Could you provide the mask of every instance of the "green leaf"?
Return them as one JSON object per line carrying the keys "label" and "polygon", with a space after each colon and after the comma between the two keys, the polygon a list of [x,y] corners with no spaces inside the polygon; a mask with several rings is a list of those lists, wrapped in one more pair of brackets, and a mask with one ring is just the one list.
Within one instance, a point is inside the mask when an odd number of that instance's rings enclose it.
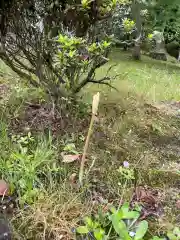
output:
{"label": "green leaf", "polygon": [[123,204],[121,208],[123,211],[124,212],[128,211],[129,209],[129,203],[127,202]]}
{"label": "green leaf", "polygon": [[120,215],[119,217],[118,213],[115,213],[111,215],[111,219],[114,229],[119,236],[123,239],[127,240],[131,240],[131,237],[129,236],[127,228],[125,223],[121,220],[120,219]]}
{"label": "green leaf", "polygon": [[123,213],[123,219],[138,219],[140,215],[141,214],[135,211],[131,211],[129,212]]}
{"label": "green leaf", "polygon": [[159,238],[158,236],[154,236],[151,240],[164,240],[164,238]]}
{"label": "green leaf", "polygon": [[94,236],[96,240],[103,240],[104,238],[104,230],[102,229],[96,229],[94,232]]}
{"label": "green leaf", "polygon": [[112,213],[116,213],[116,211],[115,207],[111,207],[110,210]]}
{"label": "green leaf", "polygon": [[139,218],[140,214],[139,212],[135,211],[129,211],[129,204],[128,203],[124,203],[122,207],[121,206],[122,214],[122,218],[125,219],[135,219]]}
{"label": "green leaf", "polygon": [[168,232],[168,234],[167,235],[170,240],[178,240],[178,239],[172,232]]}
{"label": "green leaf", "polygon": [[148,229],[148,222],[144,220],[145,221],[142,221],[140,222],[136,231],[136,234],[134,240],[139,240],[143,238],[146,233]]}
{"label": "green leaf", "polygon": [[93,226],[93,222],[91,218],[90,217],[86,217],[85,220],[85,222],[89,228],[92,228]]}
{"label": "green leaf", "polygon": [[76,230],[78,233],[83,234],[87,234],[89,231],[87,227],[85,226],[79,226]]}
{"label": "green leaf", "polygon": [[176,227],[175,227],[173,231],[173,235],[174,234],[178,236],[180,236],[180,228]]}

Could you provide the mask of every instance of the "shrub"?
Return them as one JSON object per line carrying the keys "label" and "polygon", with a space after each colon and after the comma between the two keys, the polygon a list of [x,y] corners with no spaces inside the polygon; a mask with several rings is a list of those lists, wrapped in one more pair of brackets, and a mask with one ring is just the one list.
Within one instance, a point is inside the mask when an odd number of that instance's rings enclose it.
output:
{"label": "shrub", "polygon": [[109,77],[105,77],[101,79],[95,79],[95,73],[96,69],[102,66],[108,61],[107,57],[110,49],[111,43],[105,40],[100,42],[89,43],[87,39],[79,38],[73,35],[64,35],[60,34],[57,41],[58,52],[56,58],[56,66],[58,71],[61,75],[61,81],[57,81],[56,88],[59,92],[62,88],[64,91],[66,96],[69,95],[73,96],[81,90],[85,85],[89,83],[93,83],[106,84],[106,81],[110,79]]}

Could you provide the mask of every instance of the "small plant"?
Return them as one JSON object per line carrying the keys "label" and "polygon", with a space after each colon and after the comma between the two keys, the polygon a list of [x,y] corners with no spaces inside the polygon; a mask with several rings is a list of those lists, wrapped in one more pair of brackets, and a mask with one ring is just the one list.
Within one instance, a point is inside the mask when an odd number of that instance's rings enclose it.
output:
{"label": "small plant", "polygon": [[[140,211],[136,210],[130,210],[129,203],[124,203],[119,210],[112,207],[108,212],[103,215],[98,215],[93,218],[91,217],[86,217],[84,220],[85,226],[80,226],[76,229],[76,233],[87,237],[83,239],[109,240],[111,239],[122,240],[141,240],[145,239],[152,240],[165,240],[166,238],[155,236],[148,238],[144,238],[148,230],[148,222],[145,220],[139,220],[140,215]],[[171,240],[179,240],[180,232],[179,228],[175,228],[175,229],[167,234],[168,238]]]}
{"label": "small plant", "polygon": [[130,168],[130,164],[126,161],[124,161],[123,164],[123,166],[120,166],[117,170],[117,171],[119,174],[119,180],[118,185],[120,186],[122,185],[123,187],[124,183],[126,185],[127,183],[131,183],[134,179],[135,181],[135,173],[133,168]]}
{"label": "small plant", "polygon": [[9,151],[6,156],[2,156],[0,160],[0,173],[3,179],[4,179],[8,182],[10,186],[10,190],[11,194],[17,194],[19,199],[20,203],[33,203],[36,197],[39,192],[43,182],[47,181],[49,176],[62,169],[56,167],[55,153],[50,136],[48,140],[44,139],[40,139],[36,142],[29,132],[27,136],[16,135],[18,136],[13,135],[11,142]]}
{"label": "small plant", "polygon": [[18,134],[20,135],[12,135],[12,136],[11,138],[13,142],[18,144],[20,146],[26,146],[35,141],[34,137],[32,137],[31,132],[27,132],[29,133],[25,136]]}
{"label": "small plant", "polygon": [[134,174],[134,170],[132,169],[120,166],[118,170],[118,171],[123,179],[130,180],[134,180],[135,179]]}
{"label": "small plant", "polygon": [[[85,226],[81,226],[77,228],[77,232],[80,234],[84,234],[95,237],[91,239],[95,239],[99,240],[112,239],[133,240],[142,240],[148,229],[148,225],[147,221],[139,221],[140,212],[132,210],[130,210],[129,205],[128,203],[124,203],[121,208],[116,210],[113,206],[109,212],[104,215],[104,219],[100,222],[95,220],[92,220],[92,218],[86,218],[85,221]],[[104,224],[101,223],[104,222]]]}
{"label": "small plant", "polygon": [[63,152],[68,153],[75,154],[79,154],[79,153],[76,149],[76,147],[74,143],[68,143],[64,146],[63,151]]}

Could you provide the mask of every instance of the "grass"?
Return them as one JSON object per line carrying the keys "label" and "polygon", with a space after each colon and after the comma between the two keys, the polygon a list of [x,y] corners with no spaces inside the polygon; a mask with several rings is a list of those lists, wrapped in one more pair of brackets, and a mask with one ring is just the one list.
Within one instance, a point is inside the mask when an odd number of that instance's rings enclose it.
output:
{"label": "grass", "polygon": [[89,214],[91,206],[87,203],[82,205],[80,194],[79,194],[71,189],[65,184],[62,184],[61,187],[54,185],[54,189],[49,188],[44,192],[40,194],[33,205],[28,209],[19,211],[18,215],[12,219],[14,230],[15,239],[33,239],[37,240],[42,239],[57,239],[57,240],[61,237],[68,240],[73,239],[74,234],[72,230],[77,227],[80,219]]}
{"label": "grass", "polygon": [[[162,101],[178,101],[180,97],[180,90],[178,80],[180,72],[180,65],[169,62],[162,62],[150,59],[144,55],[141,62],[132,61],[128,53],[123,53],[118,50],[113,53],[109,64],[117,64],[110,73],[113,77],[117,72],[121,76],[112,83],[120,92],[113,90],[101,85],[89,85],[82,93],[84,102],[74,108],[68,103],[63,103],[65,107],[61,112],[53,111],[52,104],[46,104],[46,99],[41,90],[32,89],[18,81],[16,76],[7,77],[8,69],[0,64],[2,75],[0,81],[9,85],[9,90],[0,101],[1,112],[0,139],[1,159],[0,174],[5,180],[13,184],[18,192],[12,190],[18,202],[18,207],[10,220],[14,230],[14,239],[75,239],[71,229],[78,226],[84,216],[93,215],[107,207],[107,202],[116,205],[122,200],[131,201],[134,190],[134,185],[146,185],[158,191],[164,210],[164,214],[152,228],[153,234],[179,224],[176,202],[179,198],[178,184],[179,174],[177,170],[179,166],[180,146],[180,121],[177,117],[166,115],[155,106]],[[101,91],[101,98],[99,112],[87,157],[86,172],[91,168],[86,178],[87,182],[83,189],[78,189],[77,180],[79,168],[79,161],[67,164],[62,162],[61,153],[69,146],[73,146],[73,150],[78,154],[82,152],[84,141],[88,128],[90,118],[87,108],[91,102],[92,96],[96,91]],[[136,169],[136,174],[135,180],[126,178],[119,169],[123,165],[123,161],[128,161],[131,169]],[[106,65],[96,73],[98,78],[102,77],[110,65]],[[31,108],[26,102],[35,104],[38,109]],[[26,198],[30,199],[24,203],[19,204],[19,200]],[[31,189],[36,190],[35,195],[31,195]],[[25,185],[20,180],[25,179]],[[71,151],[65,153],[71,155]],[[28,136],[29,131],[32,135]],[[12,78],[16,79],[15,83]]]}
{"label": "grass", "polygon": [[113,84],[116,88],[122,91],[123,90],[127,91],[134,92],[140,96],[142,95],[145,99],[153,102],[160,101],[164,101],[179,100],[180,98],[179,78],[180,70],[180,64],[173,64],[170,62],[163,62],[151,59],[145,56],[142,57],[142,61],[136,62],[131,59],[129,53],[124,52],[124,53],[117,49],[113,54],[110,61],[108,65],[103,68],[98,70],[97,74],[97,78],[101,78],[107,68],[111,65],[117,64],[111,72],[112,75],[121,74]]}

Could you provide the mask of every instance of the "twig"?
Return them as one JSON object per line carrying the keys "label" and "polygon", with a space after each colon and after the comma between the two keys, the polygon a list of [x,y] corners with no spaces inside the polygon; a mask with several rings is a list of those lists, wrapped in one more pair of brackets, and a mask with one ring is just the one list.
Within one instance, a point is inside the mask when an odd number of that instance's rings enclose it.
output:
{"label": "twig", "polygon": [[123,199],[126,187],[127,187],[127,178],[124,184],[124,186],[122,192],[121,198],[118,206],[118,210],[119,210],[122,204]]}
{"label": "twig", "polygon": [[118,91],[118,89],[110,84],[111,83],[101,81],[101,82],[94,80],[90,80],[89,82],[93,83],[102,84],[106,85],[115,90]]}
{"label": "twig", "polygon": [[89,168],[88,172],[87,172],[86,176],[89,174],[95,163],[96,159],[95,157],[92,162],[90,167]]}
{"label": "twig", "polygon": [[113,68],[118,65],[116,64],[118,63],[111,65],[108,69],[106,75],[107,78],[108,74],[112,69]]}

